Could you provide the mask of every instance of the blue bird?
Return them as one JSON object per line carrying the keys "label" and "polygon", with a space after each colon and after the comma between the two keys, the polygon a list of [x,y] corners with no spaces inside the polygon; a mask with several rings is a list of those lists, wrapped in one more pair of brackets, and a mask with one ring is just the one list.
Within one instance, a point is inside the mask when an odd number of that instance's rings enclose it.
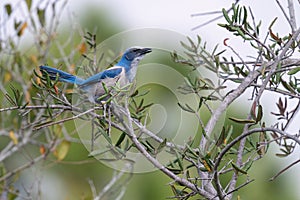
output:
{"label": "blue bird", "polygon": [[107,94],[103,85],[109,90],[113,88],[118,83],[122,87],[126,86],[127,84],[132,83],[136,75],[137,67],[140,61],[146,54],[152,52],[151,48],[132,47],[126,50],[119,62],[114,66],[92,76],[86,79],[83,79],[76,76],[60,70],[47,66],[40,66],[39,68],[43,75],[48,74],[51,80],[56,80],[58,75],[58,81],[65,82],[78,85],[80,89],[87,93],[88,98],[90,102],[95,103],[101,103],[100,97],[102,97]]}

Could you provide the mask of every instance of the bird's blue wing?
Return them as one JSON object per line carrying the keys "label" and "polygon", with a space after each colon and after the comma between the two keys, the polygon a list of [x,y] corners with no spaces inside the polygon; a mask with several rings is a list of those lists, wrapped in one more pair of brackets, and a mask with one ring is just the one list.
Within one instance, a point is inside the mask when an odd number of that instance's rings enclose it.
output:
{"label": "bird's blue wing", "polygon": [[92,76],[87,79],[83,82],[82,81],[81,87],[83,87],[97,83],[98,83],[107,78],[114,78],[120,75],[123,69],[121,68],[123,67],[113,67],[106,70]]}
{"label": "bird's blue wing", "polygon": [[42,73],[45,74],[47,73],[49,76],[51,80],[55,80],[57,77],[58,75],[58,81],[70,83],[76,84],[80,85],[83,81],[84,83],[84,79],[82,79],[78,77],[63,71],[58,69],[47,66],[41,66],[39,67]]}

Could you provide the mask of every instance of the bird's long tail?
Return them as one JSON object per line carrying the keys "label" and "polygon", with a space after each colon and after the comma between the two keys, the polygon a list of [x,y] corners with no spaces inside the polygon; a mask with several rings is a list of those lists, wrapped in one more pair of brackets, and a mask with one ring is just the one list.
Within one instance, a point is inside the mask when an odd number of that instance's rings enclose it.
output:
{"label": "bird's long tail", "polygon": [[57,77],[58,75],[58,81],[70,83],[79,85],[85,80],[83,79],[78,77],[63,71],[59,70],[58,69],[47,66],[40,66],[40,71],[44,74],[48,73],[47,74],[49,75],[50,79],[55,80]]}

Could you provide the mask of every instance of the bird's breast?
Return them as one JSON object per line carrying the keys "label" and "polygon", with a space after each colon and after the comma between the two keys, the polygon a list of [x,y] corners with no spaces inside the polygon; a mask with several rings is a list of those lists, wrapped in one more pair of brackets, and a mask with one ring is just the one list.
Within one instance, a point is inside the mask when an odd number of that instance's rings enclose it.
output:
{"label": "bird's breast", "polygon": [[[113,78],[106,78],[104,79],[100,82],[96,84],[95,85],[92,94],[89,94],[95,97],[93,98],[97,99],[100,97],[107,95],[106,90],[108,90],[110,94],[111,93],[115,93],[114,88],[121,88],[125,86],[129,83],[127,77],[126,79],[126,74],[124,69],[122,69],[121,73],[117,76]],[[107,99],[109,98],[106,98],[103,100]]]}

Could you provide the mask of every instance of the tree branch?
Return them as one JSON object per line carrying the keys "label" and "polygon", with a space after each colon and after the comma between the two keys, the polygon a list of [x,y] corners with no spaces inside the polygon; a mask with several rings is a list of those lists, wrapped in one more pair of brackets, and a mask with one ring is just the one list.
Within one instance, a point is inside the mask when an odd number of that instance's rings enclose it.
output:
{"label": "tree branch", "polygon": [[290,17],[289,20],[288,20],[291,26],[292,32],[293,34],[296,31],[297,27],[296,19],[295,14],[294,4],[293,2],[295,1],[291,0],[288,0],[288,5],[289,13]]}
{"label": "tree branch", "polygon": [[218,167],[220,164],[223,157],[226,153],[226,152],[230,150],[233,146],[244,138],[252,134],[259,132],[265,132],[269,131],[278,133],[283,136],[285,137],[293,140],[300,145],[300,139],[297,137],[286,133],[278,129],[269,127],[270,128],[258,128],[252,129],[237,137],[230,142],[219,154],[215,160],[214,168],[213,169],[214,175],[214,179],[213,179],[215,183],[217,192],[218,192],[218,197],[223,200],[224,196],[222,192],[222,188],[220,187],[220,183],[219,176]]}
{"label": "tree branch", "polygon": [[[252,83],[261,73],[259,72],[261,71],[263,66],[258,69],[255,69],[249,73],[249,74],[239,86],[226,96],[219,106],[214,112],[208,122],[205,128],[205,133],[209,138],[216,124],[220,117],[223,113],[233,101],[241,95]],[[264,83],[261,87],[261,88],[265,88],[267,82],[273,74],[277,67],[284,57],[286,53],[292,44],[298,36],[300,32],[300,29],[298,29],[286,44],[279,56],[276,57],[274,61],[269,62],[265,65],[267,69],[270,69],[268,73],[267,77]],[[200,151],[204,151],[207,141],[206,137],[202,137],[199,147]]]}
{"label": "tree branch", "polygon": [[295,161],[283,169],[274,176],[273,177],[269,179],[269,181],[273,181],[275,179],[280,175],[286,171],[293,166],[300,162],[300,159],[299,159]]}
{"label": "tree branch", "polygon": [[[125,99],[125,112],[123,116],[119,113],[118,113],[113,110],[114,115],[117,116],[120,121],[120,122],[124,127],[126,130],[126,132],[131,139],[131,140],[135,145],[135,146],[143,156],[157,168],[176,182],[185,186],[193,191],[197,192],[198,193],[204,197],[208,199],[212,199],[215,195],[208,192],[194,184],[183,178],[181,178],[168,169],[159,162],[159,161],[149,154],[142,144],[139,141],[137,137],[134,132],[133,126],[132,124],[134,120],[131,117],[130,113],[128,109],[127,101]],[[124,120],[124,116],[126,117],[128,121],[126,123]]]}

